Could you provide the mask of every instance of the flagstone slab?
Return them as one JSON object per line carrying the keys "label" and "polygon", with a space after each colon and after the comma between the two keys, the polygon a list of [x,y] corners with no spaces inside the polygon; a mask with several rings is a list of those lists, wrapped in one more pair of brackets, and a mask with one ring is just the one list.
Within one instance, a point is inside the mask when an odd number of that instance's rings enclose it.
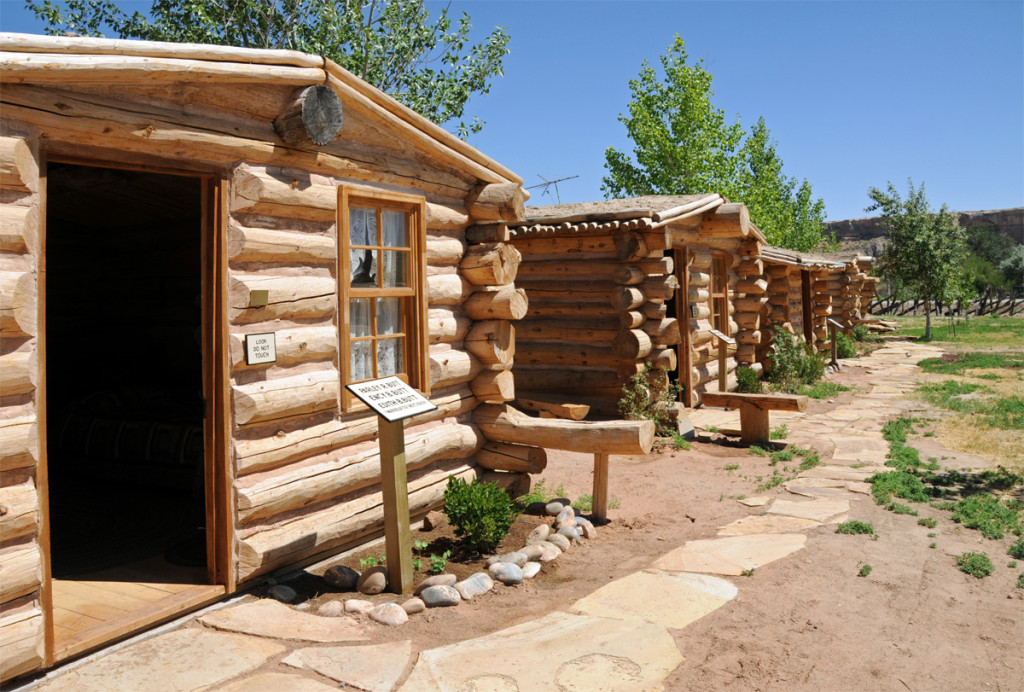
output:
{"label": "flagstone slab", "polygon": [[838,421],[857,421],[862,417],[862,413],[860,409],[855,407],[845,407],[831,411],[824,414],[827,418]]}
{"label": "flagstone slab", "polygon": [[835,487],[824,487],[807,486],[803,487],[785,487],[789,493],[803,497],[814,498],[828,498],[841,499],[850,497],[850,492],[845,486]]}
{"label": "flagstone slab", "polygon": [[650,568],[672,572],[694,572],[738,576],[747,570],[756,568],[786,556],[802,548],[807,540],[804,534],[765,534],[761,535],[745,535],[690,541],[653,562]]}
{"label": "flagstone slab", "polygon": [[815,520],[824,523],[835,523],[844,520],[849,510],[849,501],[842,499],[823,498],[805,501],[778,500],[766,511],[770,514],[779,514]]}
{"label": "flagstone slab", "polygon": [[371,692],[390,692],[410,661],[412,650],[410,640],[384,644],[337,647],[313,647],[296,650],[281,662],[292,667],[312,670],[347,686]]}
{"label": "flagstone slab", "polygon": [[803,471],[798,475],[798,479],[809,479],[843,481],[863,481],[874,473],[863,468],[852,468],[848,466],[836,465],[822,465]]}
{"label": "flagstone slab", "polygon": [[571,612],[600,617],[628,620],[642,620],[671,628],[680,629],[721,607],[737,595],[736,587],[724,580],[702,575],[682,573],[671,574],[655,571],[641,571],[611,582],[573,604],[570,608]]}
{"label": "flagstone slab", "polygon": [[293,674],[274,672],[251,676],[223,686],[215,688],[215,692],[254,692],[258,691],[291,692],[337,692],[337,685],[329,685],[311,678],[304,677],[299,674]]}
{"label": "flagstone slab", "polygon": [[556,612],[538,619],[479,638],[421,652],[416,667],[400,689],[407,692],[436,691],[444,692],[497,691],[550,692],[659,689],[662,681],[684,660],[672,637],[664,627],[639,620],[620,620]]}
{"label": "flagstone slab", "polygon": [[194,628],[184,628],[147,639],[83,665],[35,688],[41,692],[159,692],[180,692],[207,688],[253,670],[285,651],[285,647],[275,642],[229,633],[216,632]]}
{"label": "flagstone slab", "polygon": [[214,611],[200,617],[199,622],[216,629],[232,631],[264,637],[288,640],[333,643],[363,641],[368,638],[365,628],[353,619],[346,617],[324,617],[294,610],[277,601],[266,599],[248,602]]}
{"label": "flagstone slab", "polygon": [[742,518],[720,528],[717,536],[743,536],[755,534],[776,533],[786,533],[819,527],[823,524],[817,521],[796,517],[792,517],[781,515],[756,515]]}
{"label": "flagstone slab", "polygon": [[833,460],[845,460],[869,462],[884,462],[888,451],[888,443],[881,436],[871,435],[837,435],[832,438],[836,448],[833,454]]}
{"label": "flagstone slab", "polygon": [[741,499],[737,502],[749,507],[761,507],[770,504],[775,499],[774,496],[761,495],[759,496],[748,497]]}

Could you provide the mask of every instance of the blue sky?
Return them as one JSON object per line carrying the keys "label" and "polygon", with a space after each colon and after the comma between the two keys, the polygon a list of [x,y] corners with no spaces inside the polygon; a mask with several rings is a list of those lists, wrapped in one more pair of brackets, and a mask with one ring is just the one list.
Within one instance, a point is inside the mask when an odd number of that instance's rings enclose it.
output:
{"label": "blue sky", "polygon": [[[764,115],[789,176],[808,179],[825,202],[830,220],[865,216],[866,188],[892,182],[905,191],[907,178],[926,185],[930,202],[960,210],[1024,206],[1024,1],[929,1],[705,2],[653,1],[455,0],[453,10],[469,12],[481,37],[499,23],[510,30],[511,52],[489,95],[473,98],[466,111],[488,123],[470,142],[522,176],[527,186],[558,177],[580,176],[558,185],[562,203],[600,199],[605,148],[631,149],[618,116],[629,102],[628,80],[635,77],[645,59],[656,66],[677,33],[684,38],[691,60],[703,58],[705,68],[714,75],[714,103],[747,127]],[[0,0],[0,28],[41,33],[41,27],[23,9],[22,0]],[[554,189],[546,196],[536,189],[531,204],[555,203]]]}

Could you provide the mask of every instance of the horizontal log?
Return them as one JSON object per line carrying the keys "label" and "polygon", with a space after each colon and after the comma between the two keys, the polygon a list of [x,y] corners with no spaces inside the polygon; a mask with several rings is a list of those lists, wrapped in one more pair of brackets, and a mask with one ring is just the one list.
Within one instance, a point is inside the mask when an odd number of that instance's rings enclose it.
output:
{"label": "horizontal log", "polygon": [[507,406],[484,405],[476,409],[473,415],[474,421],[489,440],[521,444],[531,444],[547,448],[589,453],[612,454],[646,454],[651,450],[654,438],[654,425],[652,421],[569,421],[557,419],[532,418]]}
{"label": "horizontal log", "polygon": [[630,330],[622,330],[616,337],[613,346],[614,353],[621,359],[633,360],[647,356],[651,352],[653,343],[650,335],[641,329],[634,329]]}
{"label": "horizontal log", "polygon": [[668,345],[678,344],[682,341],[681,326],[676,318],[668,318],[661,320],[648,320],[642,325],[641,329],[650,336],[652,342],[657,344]]}
{"label": "horizontal log", "polygon": [[229,226],[228,241],[228,258],[236,262],[323,264],[337,262],[337,249],[335,241],[330,236],[314,234],[246,227],[232,222]]}
{"label": "horizontal log", "polygon": [[[691,385],[696,386],[703,385],[710,382],[717,383],[719,376],[719,364],[717,360],[710,360],[694,367],[691,372]],[[732,374],[738,366],[735,360],[729,358],[726,363],[727,367],[727,373]]]}
{"label": "horizontal log", "polygon": [[475,320],[488,320],[492,319],[519,320],[526,316],[529,303],[526,292],[522,289],[517,289],[513,284],[503,286],[480,289],[471,294],[463,304],[463,309],[469,318]]}
{"label": "horizontal log", "polygon": [[[380,447],[375,441],[340,450],[327,459],[310,464],[302,464],[268,473],[253,474],[236,483],[236,498],[239,521],[244,524],[319,504],[379,483],[381,475]],[[478,430],[472,425],[449,423],[410,433],[405,436],[405,460],[407,471],[420,468],[440,459],[466,459],[475,454],[484,441]]]}
{"label": "horizontal log", "polygon": [[644,304],[647,300],[643,291],[636,287],[623,286],[612,289],[610,296],[610,303],[616,310],[623,311],[631,310]]}
{"label": "horizontal log", "polygon": [[761,295],[754,297],[741,297],[735,298],[732,302],[737,314],[746,313],[762,313],[767,308],[763,307],[768,303],[769,295]]}
{"label": "horizontal log", "polygon": [[510,236],[507,224],[503,222],[492,222],[473,225],[468,227],[465,234],[467,243],[473,244],[486,243],[504,243],[510,241]]}
{"label": "horizontal log", "polygon": [[442,351],[429,353],[429,367],[431,387],[444,388],[472,381],[482,369],[480,361],[468,352],[458,349],[449,349]]}
{"label": "horizontal log", "polygon": [[736,267],[736,273],[742,277],[761,277],[764,273],[764,262],[758,258],[746,258],[738,263]]}
{"label": "horizontal log", "polygon": [[0,335],[13,337],[24,336],[35,336],[37,328],[36,315],[36,285],[34,273],[27,272],[0,271]]}
{"label": "horizontal log", "polygon": [[625,288],[608,281],[568,281],[563,279],[547,280],[539,280],[535,278],[522,278],[516,281],[516,286],[526,291],[531,301],[535,300],[539,302],[592,303],[604,303],[608,301],[613,293]]}
{"label": "horizontal log", "polygon": [[520,392],[516,399],[516,406],[524,410],[538,413],[543,417],[551,417],[570,420],[583,420],[590,411],[590,405],[572,397],[566,397],[558,395],[551,395],[535,392]]}
{"label": "horizontal log", "polygon": [[757,359],[756,346],[751,344],[739,344],[735,356],[737,362],[749,365],[755,363]]}
{"label": "horizontal log", "polygon": [[690,271],[702,271],[706,272],[710,271],[713,259],[710,250],[694,249],[690,248],[688,252],[688,267]]}
{"label": "horizontal log", "polygon": [[474,323],[464,340],[464,348],[478,359],[485,366],[497,365],[510,366],[516,351],[516,330],[508,320],[488,320]]}
{"label": "horizontal log", "polygon": [[0,487],[0,534],[4,542],[36,534],[38,529],[38,521],[39,499],[34,483],[29,482],[4,487]]}
{"label": "horizontal log", "polygon": [[818,304],[813,307],[813,314],[817,316],[827,316],[833,314],[833,306],[829,304],[821,305],[823,304]]}
{"label": "horizontal log", "polygon": [[0,204],[0,250],[9,252],[22,253],[36,252],[38,243],[38,213],[36,207],[22,206],[11,204]]}
{"label": "horizontal log", "polygon": [[0,565],[2,565],[3,577],[0,581],[0,602],[5,604],[16,599],[24,597],[40,590],[42,578],[42,560],[40,548],[36,542],[31,542],[10,547],[0,551]]}
{"label": "horizontal log", "polygon": [[799,276],[798,269],[789,265],[768,262],[766,268],[766,272],[769,277],[775,280],[783,281],[792,275],[794,277]]}
{"label": "horizontal log", "polygon": [[437,267],[448,267],[458,265],[464,256],[466,249],[466,244],[460,232],[444,234],[432,232],[427,234],[425,248],[425,253],[428,266]]}
{"label": "horizontal log", "polygon": [[[235,440],[234,445],[237,473],[241,476],[324,454],[333,450],[374,439],[378,433],[377,415],[372,412],[363,412],[348,417],[289,430],[278,429],[265,436]],[[447,417],[456,417],[471,410],[478,404],[468,387],[463,386],[441,391],[433,390],[430,400],[438,409],[414,416],[404,421],[407,429]]]}
{"label": "horizontal log", "polygon": [[466,208],[459,204],[426,202],[426,225],[428,230],[435,231],[444,231],[463,230],[470,222]]}
{"label": "horizontal log", "polygon": [[515,280],[522,257],[518,250],[512,245],[506,243],[477,244],[469,247],[460,263],[460,271],[470,283],[475,285],[492,286],[503,285],[511,283]]}
{"label": "horizontal log", "polygon": [[648,276],[638,267],[627,265],[621,265],[613,272],[613,279],[615,283],[622,285],[636,285],[642,283]]}
{"label": "horizontal log", "polygon": [[761,317],[759,313],[741,313],[736,314],[735,320],[738,327],[743,330],[756,330],[760,328],[761,322]]}
{"label": "horizontal log", "polygon": [[25,673],[39,669],[43,664],[45,622],[37,597],[33,595],[5,604],[3,612],[0,612],[0,651],[4,652],[0,659],[0,680],[9,680]]}
{"label": "horizontal log", "polygon": [[614,318],[584,318],[582,319],[525,319],[515,322],[515,330],[517,341],[544,341],[598,343],[611,343],[622,330],[619,320]]}
{"label": "horizontal log", "polygon": [[264,422],[337,408],[340,394],[340,374],[332,369],[241,385],[232,386],[234,415],[236,426]]}
{"label": "horizontal log", "polygon": [[500,403],[515,400],[515,378],[511,370],[485,370],[477,375],[470,384],[470,388],[477,400],[484,403]]}
{"label": "horizontal log", "polygon": [[16,351],[0,355],[0,396],[13,396],[35,391],[38,376],[36,360],[36,352],[33,348],[28,350]]}
{"label": "horizontal log", "polygon": [[[572,318],[576,317],[583,318],[608,318],[618,320],[625,320],[624,315],[628,314],[628,311],[624,311],[605,303],[574,304],[563,302],[547,302],[531,298],[527,310],[526,319]],[[632,322],[632,316],[629,321]]]}
{"label": "horizontal log", "polygon": [[639,307],[645,318],[650,319],[663,319],[667,314],[667,304],[663,302],[646,302]]}
{"label": "horizontal log", "polygon": [[704,395],[703,400],[704,406],[732,408],[751,407],[767,411],[776,411],[799,412],[806,410],[809,398],[807,396],[778,394],[762,394],[727,392],[709,392]]}
{"label": "horizontal log", "polygon": [[699,229],[701,237],[744,237],[749,235],[751,226],[747,206],[740,203],[727,203],[718,207],[711,213],[703,215]]}
{"label": "horizontal log", "polygon": [[768,293],[768,301],[769,305],[789,305],[789,297],[788,293]]}
{"label": "horizontal log", "polygon": [[[332,325],[301,327],[275,330],[276,364],[292,364],[300,362],[333,358],[338,354],[338,328]],[[228,338],[231,367],[235,369],[249,367],[246,363],[245,334],[231,333]],[[250,367],[268,367],[272,364],[263,364]]]}
{"label": "horizontal log", "polygon": [[611,236],[605,235],[585,236],[571,235],[547,237],[523,236],[512,238],[512,243],[522,254],[525,261],[548,260],[556,260],[568,263],[575,260],[587,261],[593,259],[618,259],[615,242]]}
{"label": "horizontal log", "polygon": [[630,230],[620,229],[614,233],[612,237],[614,244],[617,258],[621,260],[630,260],[644,257],[649,253],[642,234]]}
{"label": "horizontal log", "polygon": [[648,278],[642,282],[642,290],[649,300],[659,299],[668,300],[674,298],[676,290],[679,288],[679,283],[674,275],[663,275]]}
{"label": "horizontal log", "polygon": [[736,292],[744,294],[757,296],[766,292],[768,288],[768,282],[764,279],[746,279],[736,283]]}
{"label": "horizontal log", "polygon": [[624,359],[609,345],[598,346],[580,343],[532,342],[523,342],[519,345],[515,360],[517,365],[536,365],[596,367],[617,367]]}
{"label": "horizontal log", "polygon": [[0,472],[8,473],[15,470],[34,466],[39,457],[39,443],[38,430],[35,416],[24,416],[0,420]]}
{"label": "horizontal log", "polygon": [[474,221],[516,221],[522,218],[524,214],[525,195],[523,189],[517,183],[492,183],[478,186],[471,190],[466,199],[467,210]]}
{"label": "horizontal log", "polygon": [[689,317],[694,319],[707,320],[711,318],[711,308],[705,303],[703,304],[694,304],[690,310]]}
{"label": "horizontal log", "polygon": [[[302,319],[325,318],[333,315],[337,304],[336,283],[331,276],[282,276],[238,273],[230,276],[228,295],[231,322],[238,324],[243,324],[284,319]],[[266,304],[260,298],[262,291],[266,291]]]}
{"label": "horizontal log", "polygon": [[692,303],[695,302],[706,302],[710,300],[710,291],[706,288],[691,288],[688,292],[687,297],[688,301]]}
{"label": "horizontal log", "polygon": [[468,332],[472,321],[462,313],[461,309],[455,308],[430,308],[428,312],[428,330],[430,343],[449,343],[463,340]]}
{"label": "horizontal log", "polygon": [[642,231],[640,234],[647,252],[653,252],[661,250],[666,250],[672,248],[672,234],[667,226],[663,226],[653,230],[647,231]]}
{"label": "horizontal log", "polygon": [[735,336],[736,341],[741,344],[760,344],[762,335],[760,330],[744,330],[736,333]]}
{"label": "horizontal log", "polygon": [[648,356],[644,358],[645,362],[650,363],[656,367],[663,367],[670,372],[674,372],[678,366],[678,358],[675,348],[666,348],[652,351]]}
{"label": "horizontal log", "polygon": [[[625,329],[631,329],[640,327],[647,319],[646,315],[642,312],[635,310],[630,310],[618,314],[620,326]],[[650,303],[646,303],[643,305],[650,305]]]}
{"label": "horizontal log", "polygon": [[620,396],[625,378],[613,369],[570,370],[566,368],[556,368],[543,366],[531,367],[516,364],[513,370],[517,387],[522,390],[542,392],[548,394],[558,393],[579,396]]}
{"label": "horizontal log", "polygon": [[701,271],[696,271],[691,268],[688,273],[687,281],[690,288],[703,288],[709,286],[711,278],[709,273]]}
{"label": "horizontal log", "polygon": [[500,442],[487,441],[475,455],[475,460],[481,467],[492,470],[499,470],[535,474],[543,472],[547,465],[547,453],[545,449],[534,446],[509,444]]}
{"label": "horizontal log", "polygon": [[[38,168],[30,145],[23,137],[11,136],[0,136],[0,188],[29,191],[35,189],[38,176]],[[5,66],[5,80],[7,77],[7,67]]]}
{"label": "horizontal log", "polygon": [[475,288],[459,274],[436,274],[427,277],[428,297],[429,306],[452,306],[462,304]]}
{"label": "horizontal log", "polygon": [[324,222],[333,222],[337,220],[338,190],[332,185],[312,183],[302,175],[290,175],[286,171],[253,166],[243,163],[235,168],[230,186],[229,209],[233,214],[255,214],[285,217]]}

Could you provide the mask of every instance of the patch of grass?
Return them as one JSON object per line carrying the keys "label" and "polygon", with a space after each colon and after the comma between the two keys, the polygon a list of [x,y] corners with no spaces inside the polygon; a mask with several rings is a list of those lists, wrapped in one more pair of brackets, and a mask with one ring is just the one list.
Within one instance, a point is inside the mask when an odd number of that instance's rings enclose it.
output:
{"label": "patch of grass", "polygon": [[916,364],[925,372],[950,375],[964,375],[968,369],[1009,369],[1024,368],[1024,356],[1016,353],[972,352],[967,352],[944,358],[931,358],[920,361]]}
{"label": "patch of grass", "polygon": [[798,389],[797,394],[804,395],[817,400],[829,399],[834,397],[841,392],[851,391],[851,388],[834,382],[826,381],[822,381],[812,385],[803,385]]}
{"label": "patch of grass", "polygon": [[[1024,320],[1016,318],[1003,318],[996,316],[957,318],[946,320],[933,320],[933,342],[954,342],[980,350],[994,351],[1017,349],[1024,338]],[[908,336],[923,337],[925,317],[920,317],[895,317],[896,321],[900,324],[899,333]]]}
{"label": "patch of grass", "polygon": [[836,529],[836,533],[841,534],[849,534],[853,535],[862,534],[874,534],[874,528],[872,524],[854,520],[838,524]]}
{"label": "patch of grass", "polygon": [[1018,396],[1012,396],[992,400],[986,409],[982,411],[982,421],[989,426],[1005,430],[1024,430],[1024,397]]}
{"label": "patch of grass", "polygon": [[877,504],[884,505],[890,502],[893,497],[908,500],[912,502],[927,502],[929,498],[921,481],[916,475],[902,471],[893,471],[872,475],[867,481],[872,484],[872,493]]}
{"label": "patch of grass", "polygon": [[671,435],[673,441],[671,445],[677,449],[688,451],[692,450],[692,445],[690,441],[686,439],[676,431]]}
{"label": "patch of grass", "polygon": [[719,431],[719,427],[714,425],[710,425],[705,429],[710,433],[716,433]]}
{"label": "patch of grass", "polygon": [[1020,575],[1019,573],[1016,583],[1017,588],[1019,588],[1024,589],[1024,573],[1023,571]]}
{"label": "patch of grass", "polygon": [[891,502],[885,508],[896,514],[916,516],[918,515],[918,511],[904,504],[896,502]]}
{"label": "patch of grass", "polygon": [[937,525],[937,520],[933,518],[923,518],[918,519],[918,525],[924,526],[928,528],[935,528]]}
{"label": "patch of grass", "polygon": [[954,380],[946,380],[941,382],[920,384],[917,389],[928,403],[957,412],[971,413],[980,412],[982,402],[976,398],[968,399],[962,398],[970,395],[992,391],[981,385],[961,382]]}
{"label": "patch of grass", "polygon": [[748,449],[748,454],[753,455],[761,456],[763,457],[768,455],[765,449],[757,445],[751,445]]}
{"label": "patch of grass", "polygon": [[991,575],[994,571],[994,567],[990,559],[985,552],[967,552],[956,557],[956,563],[959,569],[966,574],[980,579]]}
{"label": "patch of grass", "polygon": [[738,464],[732,463],[734,464],[729,464],[724,467],[724,470],[731,472],[739,468]]}
{"label": "patch of grass", "polygon": [[799,469],[804,472],[821,464],[820,456],[816,450],[803,450],[807,453],[803,455],[803,458],[799,465]]}
{"label": "patch of grass", "polygon": [[1018,564],[1016,560],[1010,560],[1012,561],[1008,561],[1007,566],[1008,568],[1012,569],[1016,568]]}
{"label": "patch of grass", "polygon": [[752,576],[754,575],[755,569],[756,568],[748,568],[750,569],[745,569],[741,571],[741,576],[747,577]]}
{"label": "patch of grass", "polygon": [[571,506],[578,509],[582,512],[590,512],[593,508],[593,498],[591,494],[582,494],[576,501],[571,504]]}
{"label": "patch of grass", "polygon": [[866,577],[870,574],[872,570],[872,566],[869,564],[865,564],[859,569],[858,576],[862,577]]}
{"label": "patch of grass", "polygon": [[792,450],[781,450],[770,453],[769,457],[771,466],[781,462],[787,462],[792,460],[795,456],[795,452]]}
{"label": "patch of grass", "polygon": [[931,542],[928,547],[931,549],[935,549],[937,545],[935,542]]}
{"label": "patch of grass", "polygon": [[773,475],[766,481],[757,486],[757,490],[760,492],[766,491],[774,488],[791,479],[788,475],[781,474],[775,469],[773,469]]}
{"label": "patch of grass", "polygon": [[785,439],[789,433],[787,424],[782,424],[770,428],[770,440],[778,440]]}
{"label": "patch of grass", "polygon": [[986,494],[975,494],[962,499],[955,503],[952,516],[954,522],[963,524],[967,528],[979,530],[986,537],[992,539],[1001,539],[1007,531],[1020,536],[1024,530],[1022,523],[1020,510],[1014,508],[997,498]]}
{"label": "patch of grass", "polygon": [[617,499],[610,499],[607,504],[608,509],[616,509],[621,506],[621,502]]}
{"label": "patch of grass", "polygon": [[1013,544],[1012,544],[1008,550],[1009,555],[1014,558],[1024,560],[1024,538],[1020,538]]}

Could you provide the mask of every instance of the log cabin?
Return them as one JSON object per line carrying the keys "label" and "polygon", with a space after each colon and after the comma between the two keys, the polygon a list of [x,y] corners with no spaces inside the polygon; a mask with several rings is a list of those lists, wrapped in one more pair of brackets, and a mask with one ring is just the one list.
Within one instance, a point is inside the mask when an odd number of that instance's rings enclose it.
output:
{"label": "log cabin", "polygon": [[[510,243],[522,255],[516,284],[529,298],[524,318],[516,324],[516,354],[513,371],[518,392],[584,400],[595,413],[615,417],[622,386],[648,363],[660,364],[681,385],[684,406],[697,406],[704,389],[717,386],[723,370],[728,387],[734,386],[737,363],[756,363],[755,348],[760,338],[757,321],[768,285],[759,258],[765,237],[750,221],[746,205],[730,203],[718,194],[681,196],[656,196],[529,208],[523,221],[507,226]],[[713,329],[735,340],[720,351]]]}
{"label": "log cabin", "polygon": [[381,535],[383,520],[376,416],[344,388],[350,383],[396,374],[428,397],[438,408],[405,421],[409,508],[414,518],[439,505],[448,477],[486,475],[509,488],[539,463],[529,446],[490,445],[471,415],[480,403],[500,405],[514,398],[512,321],[526,314],[526,293],[514,284],[520,253],[503,238],[507,223],[519,221],[526,196],[518,176],[325,58],[292,52],[147,42],[2,34],[0,64],[0,430],[0,679],[6,680],[54,665],[221,598],[276,570],[308,564]]}

